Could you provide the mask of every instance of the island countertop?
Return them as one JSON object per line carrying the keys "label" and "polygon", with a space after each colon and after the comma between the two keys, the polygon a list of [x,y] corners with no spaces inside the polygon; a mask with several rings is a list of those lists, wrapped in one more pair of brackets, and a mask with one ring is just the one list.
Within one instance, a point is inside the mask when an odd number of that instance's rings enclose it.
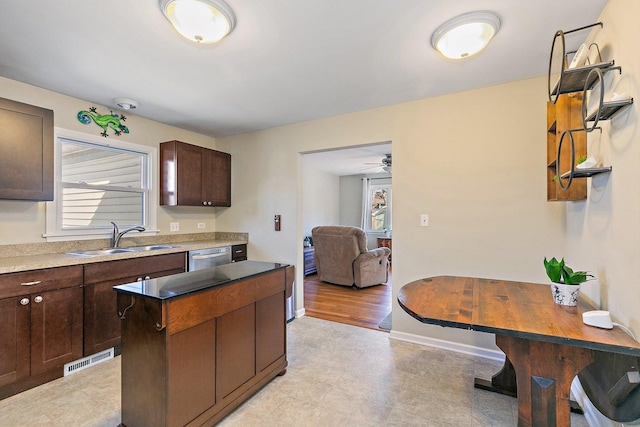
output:
{"label": "island countertop", "polygon": [[270,262],[250,261],[241,261],[210,268],[188,272],[116,286],[114,288],[117,292],[160,300],[164,300],[189,294],[206,289],[230,283],[254,276],[285,268],[290,265]]}

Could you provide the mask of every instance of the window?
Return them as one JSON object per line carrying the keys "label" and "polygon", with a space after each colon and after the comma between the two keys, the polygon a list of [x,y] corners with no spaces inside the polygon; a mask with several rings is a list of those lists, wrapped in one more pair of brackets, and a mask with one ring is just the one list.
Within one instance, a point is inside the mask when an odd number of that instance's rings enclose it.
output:
{"label": "window", "polygon": [[391,183],[379,184],[372,184],[370,178],[365,181],[365,197],[366,201],[364,205],[363,216],[363,228],[368,232],[381,232],[390,231],[392,226],[391,213]]}
{"label": "window", "polygon": [[109,139],[108,141],[87,135],[56,129],[55,151],[56,183],[54,202],[50,202],[47,207],[47,232],[46,236],[48,240],[65,240],[70,237],[89,236],[85,238],[101,237],[111,232],[112,228],[111,221],[116,222],[120,228],[137,225],[150,229],[155,229],[155,211],[151,213],[151,199],[155,199],[151,191],[151,166],[156,153],[154,148]]}

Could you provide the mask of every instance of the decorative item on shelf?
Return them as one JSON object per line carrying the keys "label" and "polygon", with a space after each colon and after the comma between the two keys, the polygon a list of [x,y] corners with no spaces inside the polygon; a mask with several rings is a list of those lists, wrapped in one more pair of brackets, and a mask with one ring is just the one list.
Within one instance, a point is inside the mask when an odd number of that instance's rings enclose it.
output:
{"label": "decorative item on shelf", "polygon": [[99,134],[104,137],[108,136],[107,131],[109,128],[113,130],[115,135],[119,136],[123,133],[129,133],[129,129],[120,122],[125,122],[126,117],[120,114],[116,114],[112,111],[108,114],[103,115],[98,113],[96,107],[91,107],[88,111],[84,110],[77,112],[77,119],[84,124],[90,124],[92,121],[104,130]]}
{"label": "decorative item on shelf", "polygon": [[580,284],[594,278],[594,276],[584,271],[574,271],[566,265],[564,258],[558,261],[555,257],[548,261],[545,256],[544,264],[547,275],[552,282],[551,287],[552,295],[556,304],[576,307],[580,288]]}
{"label": "decorative item on shelf", "polygon": [[310,236],[305,236],[304,240],[303,241],[303,246],[304,248],[308,248],[312,246],[311,244],[311,240]]}

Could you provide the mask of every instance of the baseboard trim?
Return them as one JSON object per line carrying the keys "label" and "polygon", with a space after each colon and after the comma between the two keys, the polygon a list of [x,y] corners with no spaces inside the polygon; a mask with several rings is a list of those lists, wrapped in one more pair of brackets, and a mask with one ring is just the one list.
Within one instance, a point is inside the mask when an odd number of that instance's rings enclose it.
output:
{"label": "baseboard trim", "polygon": [[398,340],[452,351],[459,353],[480,357],[492,360],[503,361],[505,360],[505,355],[501,351],[488,349],[459,343],[432,338],[419,335],[395,331],[391,330],[389,334],[390,338]]}
{"label": "baseboard trim", "polygon": [[306,312],[306,311],[303,307],[302,309],[296,310],[295,313],[295,318],[299,318],[304,316]]}

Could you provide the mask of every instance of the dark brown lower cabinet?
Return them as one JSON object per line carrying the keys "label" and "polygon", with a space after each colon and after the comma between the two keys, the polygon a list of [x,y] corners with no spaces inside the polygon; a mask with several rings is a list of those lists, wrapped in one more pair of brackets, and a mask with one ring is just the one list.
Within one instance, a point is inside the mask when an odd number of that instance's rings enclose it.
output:
{"label": "dark brown lower cabinet", "polygon": [[84,266],[85,281],[84,294],[84,356],[88,356],[115,346],[115,353],[120,354],[120,320],[117,314],[117,298],[113,287],[117,285],[184,272],[186,263],[185,253],[176,253],[88,264]]}
{"label": "dark brown lower cabinet", "polygon": [[12,395],[62,376],[64,365],[82,357],[83,340],[82,266],[74,266],[5,274],[0,276],[0,353],[0,399]]}
{"label": "dark brown lower cabinet", "polygon": [[146,426],[209,426],[215,424],[276,376],[285,372],[287,366],[286,349],[285,291],[293,276],[293,267],[287,267],[246,279],[174,298],[161,300],[118,292],[118,310],[127,312],[122,322],[122,425],[127,427]]}

